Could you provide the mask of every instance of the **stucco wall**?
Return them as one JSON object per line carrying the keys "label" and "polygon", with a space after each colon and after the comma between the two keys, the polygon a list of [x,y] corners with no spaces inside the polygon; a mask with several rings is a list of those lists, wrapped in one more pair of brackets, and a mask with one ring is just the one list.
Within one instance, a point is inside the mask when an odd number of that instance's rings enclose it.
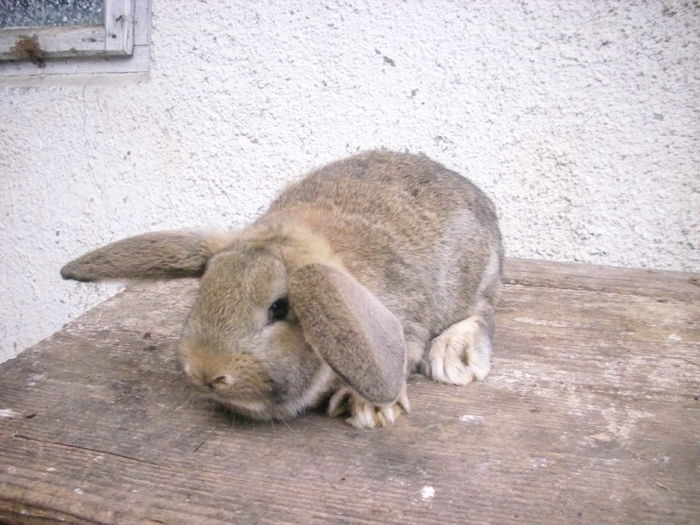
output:
{"label": "stucco wall", "polygon": [[153,5],[151,74],[143,83],[0,89],[0,361],[46,336],[117,288],[63,282],[57,273],[63,263],[86,250],[136,232],[199,225],[240,225],[254,218],[284,183],[310,168],[358,150],[380,146],[424,152],[477,181],[497,202],[509,255],[618,265],[700,271],[698,224],[699,197],[700,11],[692,2],[597,1],[369,2],[255,2],[241,1],[177,2],[158,0]]}

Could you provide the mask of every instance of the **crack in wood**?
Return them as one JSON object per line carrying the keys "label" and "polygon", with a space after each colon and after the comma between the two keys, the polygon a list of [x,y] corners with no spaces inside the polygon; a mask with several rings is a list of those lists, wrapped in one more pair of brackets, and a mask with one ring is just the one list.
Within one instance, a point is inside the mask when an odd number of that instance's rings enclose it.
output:
{"label": "crack in wood", "polygon": [[120,458],[145,464],[161,467],[164,465],[147,460],[113,452],[61,442],[53,441],[47,441],[20,434],[15,434],[11,437],[15,438],[22,439],[47,445],[53,445],[65,447],[73,449],[86,451]]}
{"label": "crack in wood", "polygon": [[692,360],[688,358],[683,358],[685,357],[678,356],[677,359],[678,359],[689,364],[696,366],[700,366],[700,363],[695,362]]}
{"label": "crack in wood", "polygon": [[[0,503],[6,502],[10,504],[9,510],[0,509],[0,523],[28,523],[27,519],[32,519],[36,518],[43,523],[47,520],[65,522],[69,519],[71,523],[80,523],[101,524],[107,522],[97,521],[76,513],[40,505],[36,503],[25,503],[20,505],[18,510],[14,510],[17,506],[15,500],[5,498],[0,495]],[[15,518],[10,522],[9,517]]]}

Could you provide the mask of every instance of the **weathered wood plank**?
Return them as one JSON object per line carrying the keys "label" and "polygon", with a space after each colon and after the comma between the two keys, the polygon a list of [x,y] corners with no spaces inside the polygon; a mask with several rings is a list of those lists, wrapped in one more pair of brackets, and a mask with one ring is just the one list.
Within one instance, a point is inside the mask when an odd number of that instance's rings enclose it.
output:
{"label": "weathered wood plank", "polygon": [[56,335],[0,366],[0,488],[0,521],[19,523],[63,520],[79,523],[301,523],[349,523],[640,522],[694,523],[700,515],[700,451],[697,440],[700,435],[700,304],[683,283],[697,276],[681,274],[643,279],[645,271],[591,268],[547,262],[551,275],[541,275],[542,264],[508,263],[509,279],[499,313],[493,372],[486,381],[464,387],[435,384],[418,376],[411,379],[412,413],[389,428],[365,432],[315,413],[286,423],[259,424],[232,417],[193,395],[176,370],[173,351],[197,283],[188,281],[133,288],[99,306]]}
{"label": "weathered wood plank", "polygon": [[548,261],[517,259],[507,259],[505,266],[505,281],[510,284],[559,288],[571,288],[585,290],[648,296],[662,301],[670,297],[687,301],[700,301],[700,275],[690,273],[642,269],[632,269],[604,266],[598,266],[579,264],[570,264]]}

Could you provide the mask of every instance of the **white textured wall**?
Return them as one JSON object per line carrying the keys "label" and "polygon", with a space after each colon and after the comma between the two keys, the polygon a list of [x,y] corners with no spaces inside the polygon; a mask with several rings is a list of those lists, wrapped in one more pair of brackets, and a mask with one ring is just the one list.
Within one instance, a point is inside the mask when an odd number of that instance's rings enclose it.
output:
{"label": "white textured wall", "polygon": [[700,271],[698,227],[699,203],[700,11],[692,1],[566,1],[398,2],[221,1],[183,2],[156,0],[153,7],[152,66],[149,80],[138,84],[1,89],[0,101],[0,359],[7,358],[54,331],[116,289],[62,282],[57,272],[63,263],[88,249],[141,231],[204,225],[239,225],[254,218],[285,182],[312,167],[361,149],[381,146],[424,152],[476,180],[498,203],[509,255],[619,265]]}

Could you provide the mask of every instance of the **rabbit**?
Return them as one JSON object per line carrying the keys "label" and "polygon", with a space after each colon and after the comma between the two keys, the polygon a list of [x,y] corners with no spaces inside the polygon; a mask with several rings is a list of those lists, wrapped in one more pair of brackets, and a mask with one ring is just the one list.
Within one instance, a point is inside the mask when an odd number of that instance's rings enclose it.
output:
{"label": "rabbit", "polygon": [[87,282],[108,279],[164,279],[199,276],[201,286],[178,343],[177,354],[183,373],[199,391],[235,412],[256,420],[286,420],[326,401],[329,416],[345,415],[347,422],[362,429],[392,424],[401,413],[410,411],[405,382],[409,374],[417,371],[439,382],[462,385],[485,378],[489,372],[495,310],[501,286],[503,248],[496,212],[490,199],[467,179],[423,155],[376,150],[364,152],[317,169],[283,191],[262,216],[241,231],[212,233],[180,231],[148,233],[120,240],[79,257],[61,268],[62,278]]}

